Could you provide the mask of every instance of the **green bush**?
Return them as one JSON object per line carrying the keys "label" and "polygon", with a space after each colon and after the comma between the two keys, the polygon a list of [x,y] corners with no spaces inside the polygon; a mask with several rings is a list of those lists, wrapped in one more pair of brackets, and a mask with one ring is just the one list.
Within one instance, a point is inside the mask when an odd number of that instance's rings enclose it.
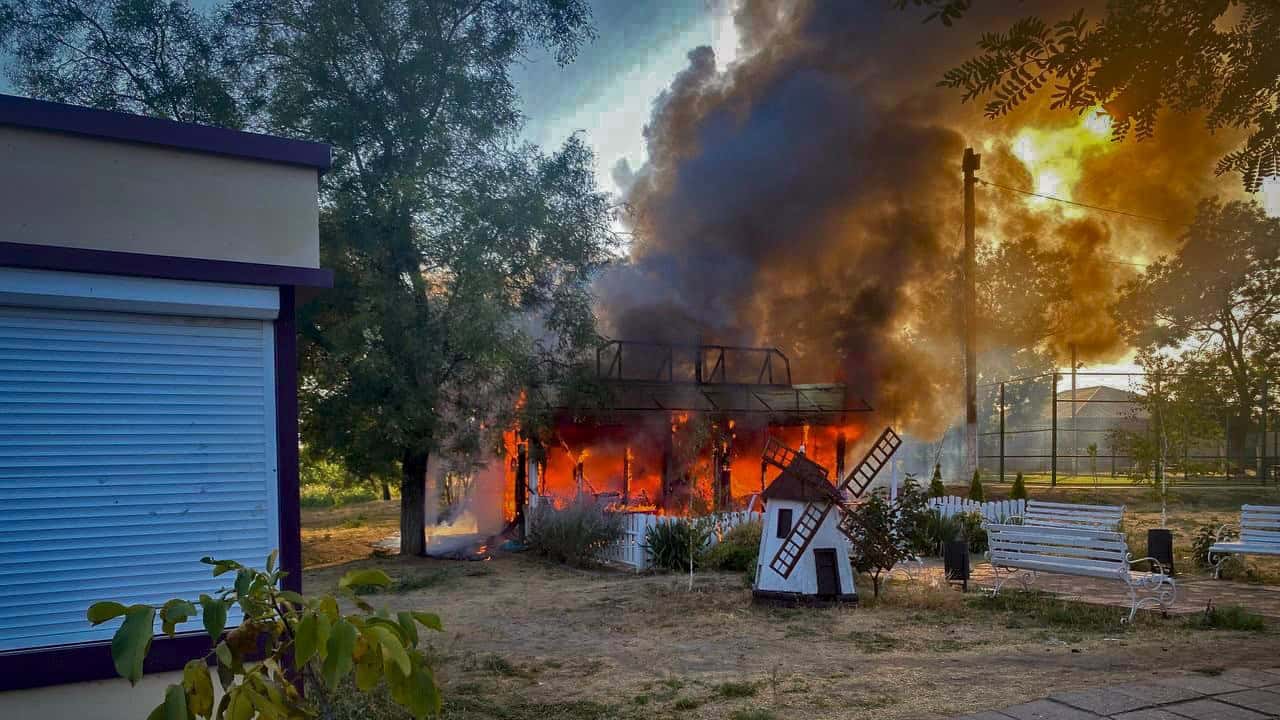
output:
{"label": "green bush", "polygon": [[1022,472],[1018,472],[1015,479],[1010,492],[1010,499],[1017,500],[1024,500],[1028,499],[1028,495]]}
{"label": "green bush", "polygon": [[942,480],[940,464],[935,464],[935,468],[929,486],[928,495],[933,498],[945,496],[946,490]]}
{"label": "green bush", "polygon": [[601,552],[609,545],[620,540],[624,531],[622,518],[619,514],[607,512],[591,501],[581,501],[559,510],[548,504],[541,506],[533,513],[532,522],[527,538],[527,545],[531,551],[555,561],[577,567],[587,566],[598,562]]}
{"label": "green bush", "polygon": [[937,513],[929,506],[928,496],[909,474],[895,501],[895,509],[897,521],[897,532],[905,544],[906,549],[912,557],[931,554],[936,550],[937,545],[930,530]]}
{"label": "green bush", "polygon": [[646,532],[644,546],[653,567],[666,570],[687,571],[692,567],[696,568],[704,566],[707,546],[711,536],[711,524],[703,519],[688,520],[677,519],[650,527]]}
{"label": "green bush", "polygon": [[977,502],[985,502],[985,494],[981,479],[980,472],[975,469],[969,490],[968,499]]}
{"label": "green bush", "polygon": [[311,509],[323,509],[340,507],[351,504],[373,501],[379,498],[378,494],[371,487],[364,485],[358,485],[346,487],[338,487],[320,484],[302,484],[300,490],[300,501],[301,507]]}
{"label": "green bush", "polygon": [[753,571],[758,563],[758,555],[763,526],[762,521],[752,521],[737,526],[729,530],[720,541],[707,552],[704,559],[705,566],[712,569],[741,572]]}
{"label": "green bush", "polygon": [[969,551],[974,554],[987,552],[988,544],[986,529],[982,528],[983,518],[979,512],[967,512],[956,516],[961,525],[961,535],[968,543]]}

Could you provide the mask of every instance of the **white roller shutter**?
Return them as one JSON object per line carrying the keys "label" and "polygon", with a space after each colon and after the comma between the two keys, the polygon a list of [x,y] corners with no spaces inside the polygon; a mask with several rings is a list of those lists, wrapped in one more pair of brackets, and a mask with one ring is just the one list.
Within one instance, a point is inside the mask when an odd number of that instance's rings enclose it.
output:
{"label": "white roller shutter", "polygon": [[[171,597],[195,597],[225,584],[197,561],[206,554],[258,565],[278,543],[273,324],[270,320],[69,309],[0,305],[0,651],[109,639],[117,622],[91,629],[84,617],[87,606],[98,600],[159,603]],[[163,307],[142,297],[149,311]]]}

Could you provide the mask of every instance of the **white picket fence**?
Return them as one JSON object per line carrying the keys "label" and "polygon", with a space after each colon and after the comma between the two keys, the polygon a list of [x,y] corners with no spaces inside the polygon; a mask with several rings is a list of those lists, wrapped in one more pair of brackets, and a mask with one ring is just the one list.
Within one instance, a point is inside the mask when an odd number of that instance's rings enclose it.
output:
{"label": "white picket fence", "polygon": [[1008,500],[984,502],[981,503],[956,496],[946,496],[937,498],[930,498],[929,503],[930,507],[937,511],[944,517],[949,517],[954,515],[977,512],[986,520],[996,522],[1025,514],[1026,506],[1026,500]]}
{"label": "white picket fence", "polygon": [[[638,571],[650,568],[649,559],[644,547],[645,536],[649,528],[659,525],[678,521],[683,518],[675,516],[662,516],[646,513],[625,513],[624,518],[624,533],[621,540],[607,547],[602,554],[603,559],[626,565]],[[760,512],[739,512],[719,513],[712,516],[715,526],[711,540],[713,546],[725,533],[734,527],[750,521],[763,519]]]}

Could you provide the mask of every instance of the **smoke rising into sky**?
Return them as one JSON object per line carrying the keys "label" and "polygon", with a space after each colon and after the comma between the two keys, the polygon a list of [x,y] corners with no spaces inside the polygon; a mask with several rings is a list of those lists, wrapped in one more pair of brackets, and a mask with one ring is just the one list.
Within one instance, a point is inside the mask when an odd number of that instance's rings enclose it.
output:
{"label": "smoke rising into sky", "polygon": [[[954,419],[959,408],[959,291],[955,272],[961,241],[961,152],[969,144],[984,155],[981,177],[1012,186],[1180,221],[1189,220],[1198,197],[1234,192],[1232,180],[1215,181],[1212,164],[1236,138],[1205,133],[1198,118],[1166,117],[1151,142],[1110,143],[1105,119],[1049,112],[1044,102],[1032,103],[1000,121],[985,120],[975,104],[961,105],[958,93],[935,86],[943,71],[969,55],[979,32],[1003,27],[1028,9],[1017,3],[991,3],[951,29],[871,3],[746,0],[735,9],[739,57],[726,65],[709,46],[690,49],[686,64],[654,102],[644,133],[648,161],[636,168],[620,162],[613,175],[631,209],[630,223],[635,234],[630,261],[610,270],[596,285],[606,332],[615,337],[774,345],[791,355],[799,382],[845,381],[892,421],[922,435],[937,432]],[[1135,271],[1122,261],[1141,262],[1170,247],[1178,229],[979,187],[979,242],[998,243],[1026,238],[1069,257],[1068,296],[1054,312],[1059,319],[1045,345],[1060,355],[1073,343],[1084,361],[1113,361],[1127,351],[1106,313],[1119,285]],[[1045,2],[1035,10],[1052,18],[1059,13]]]}

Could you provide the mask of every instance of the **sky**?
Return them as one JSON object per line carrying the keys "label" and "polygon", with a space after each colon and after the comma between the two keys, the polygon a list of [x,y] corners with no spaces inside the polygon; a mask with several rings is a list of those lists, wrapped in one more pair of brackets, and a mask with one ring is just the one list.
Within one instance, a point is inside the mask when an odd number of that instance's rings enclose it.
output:
{"label": "sky", "polygon": [[635,169],[645,160],[643,129],[650,116],[653,101],[679,71],[688,65],[687,54],[697,46],[712,46],[719,63],[731,62],[737,51],[737,38],[728,0],[672,0],[668,2],[625,2],[621,0],[592,0],[596,37],[571,64],[561,67],[545,52],[532,55],[512,73],[521,98],[526,119],[525,138],[550,150],[571,134],[579,131],[597,154],[597,167],[604,190],[618,191],[611,177],[611,169],[623,158]]}

